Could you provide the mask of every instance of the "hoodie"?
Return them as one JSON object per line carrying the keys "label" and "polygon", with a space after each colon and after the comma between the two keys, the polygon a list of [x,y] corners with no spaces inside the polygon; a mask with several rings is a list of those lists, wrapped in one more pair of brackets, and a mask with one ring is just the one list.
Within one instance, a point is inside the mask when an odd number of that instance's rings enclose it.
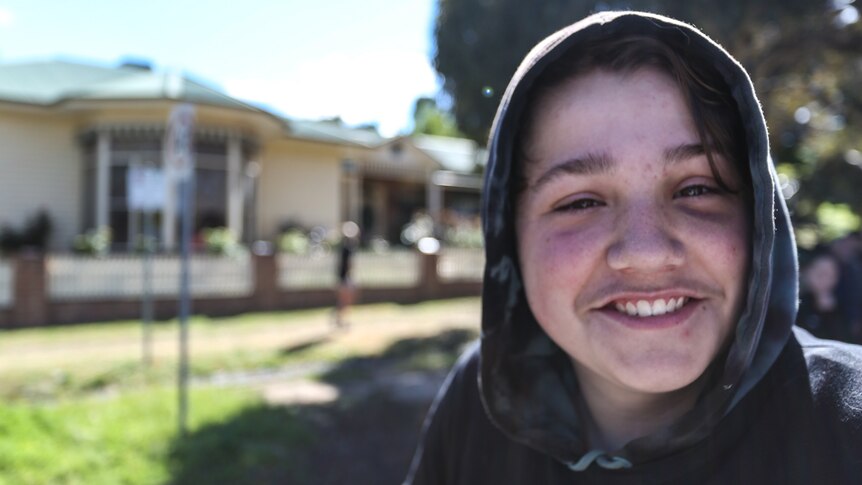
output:
{"label": "hoodie", "polygon": [[[538,44],[522,62],[503,97],[491,132],[483,204],[486,262],[482,299],[482,333],[480,342],[466,351],[446,381],[431,409],[406,483],[426,484],[537,483],[860,483],[862,470],[862,351],[859,347],[820,340],[794,327],[798,297],[796,250],[787,210],[770,156],[765,122],[751,82],[745,70],[718,45],[692,26],[665,17],[637,12],[603,12],[562,29]],[[513,194],[517,190],[515,140],[532,85],[543,71],[563,57],[577,55],[579,47],[597,33],[661,37],[709,59],[726,84],[741,117],[746,142],[752,188],[751,258],[744,308],[740,312],[730,344],[712,363],[709,380],[692,408],[672,424],[610,452],[590,446],[578,383],[570,359],[539,326],[526,299],[517,251]]]}

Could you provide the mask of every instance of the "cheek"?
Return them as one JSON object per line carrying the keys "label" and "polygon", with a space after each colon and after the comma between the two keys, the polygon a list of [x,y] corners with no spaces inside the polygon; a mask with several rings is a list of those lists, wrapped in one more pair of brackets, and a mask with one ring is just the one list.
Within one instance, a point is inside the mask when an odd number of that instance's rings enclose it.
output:
{"label": "cheek", "polygon": [[723,272],[736,274],[740,274],[744,273],[747,266],[748,254],[747,242],[743,238],[728,236],[723,237],[716,237],[708,252],[714,255],[714,264],[719,265],[723,268]]}
{"label": "cheek", "polygon": [[743,220],[737,222],[736,226],[727,228],[724,235],[726,252],[725,253],[729,270],[735,274],[740,285],[743,286],[747,283],[746,278],[748,273],[751,250],[750,232],[747,221]]}
{"label": "cheek", "polygon": [[550,225],[534,224],[524,228],[529,231],[519,238],[519,249],[521,267],[528,287],[542,287],[554,291],[567,291],[571,297],[574,289],[581,286],[589,273],[589,268],[602,260],[601,248],[603,239],[602,231],[588,227],[568,228],[554,227]]}
{"label": "cheek", "polygon": [[749,231],[747,221],[740,217],[730,221],[725,225],[718,227],[712,226],[706,231],[702,232],[697,243],[699,254],[699,259],[710,274],[723,288],[733,311],[738,311],[743,303],[744,295],[748,282],[748,275],[751,255]]}
{"label": "cheek", "polygon": [[723,217],[705,218],[689,217],[683,220],[684,227],[680,232],[687,240],[689,246],[702,254],[711,265],[722,268],[722,272],[744,272],[747,268],[750,252],[750,233],[749,224],[744,216],[746,209],[741,205],[728,213]]}

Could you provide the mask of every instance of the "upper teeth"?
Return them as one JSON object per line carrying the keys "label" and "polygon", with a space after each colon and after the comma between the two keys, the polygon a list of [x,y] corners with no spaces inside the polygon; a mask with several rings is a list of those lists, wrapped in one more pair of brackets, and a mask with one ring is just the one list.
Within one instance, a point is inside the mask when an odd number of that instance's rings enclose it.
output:
{"label": "upper teeth", "polygon": [[651,302],[646,300],[628,301],[624,303],[619,301],[614,304],[618,311],[633,316],[647,317],[657,315],[662,315],[676,311],[680,308],[687,302],[688,298],[684,297],[664,299],[658,299]]}

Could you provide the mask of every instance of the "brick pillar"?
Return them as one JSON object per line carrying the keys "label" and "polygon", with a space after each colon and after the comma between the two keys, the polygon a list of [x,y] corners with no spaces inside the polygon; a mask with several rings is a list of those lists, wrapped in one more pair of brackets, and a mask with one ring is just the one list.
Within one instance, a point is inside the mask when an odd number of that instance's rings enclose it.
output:
{"label": "brick pillar", "polygon": [[420,287],[419,296],[423,299],[433,299],[440,297],[440,282],[437,271],[438,254],[430,254],[420,253],[421,266],[420,275]]}
{"label": "brick pillar", "polygon": [[253,297],[255,310],[271,310],[277,308],[278,296],[278,267],[276,255],[269,252],[261,254],[253,254],[254,270],[254,292]]}
{"label": "brick pillar", "polygon": [[48,323],[48,308],[49,304],[48,287],[45,259],[44,255],[37,253],[23,253],[16,257],[14,266],[15,272],[13,279],[14,283],[14,297],[12,317],[12,325],[20,327],[44,325]]}

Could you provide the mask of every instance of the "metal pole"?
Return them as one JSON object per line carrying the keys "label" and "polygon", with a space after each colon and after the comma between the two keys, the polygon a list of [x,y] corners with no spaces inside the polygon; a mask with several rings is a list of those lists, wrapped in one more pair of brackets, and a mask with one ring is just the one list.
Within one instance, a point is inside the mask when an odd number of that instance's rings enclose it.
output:
{"label": "metal pole", "polygon": [[179,425],[181,437],[187,434],[188,389],[189,368],[188,361],[188,319],[191,312],[190,285],[190,257],[191,249],[194,182],[194,175],[187,177],[180,184],[182,195],[181,260],[180,291],[180,338],[179,361]]}
{"label": "metal pole", "polygon": [[152,354],[152,328],[153,312],[152,283],[153,261],[153,237],[152,233],[153,223],[153,213],[150,210],[144,211],[144,234],[143,239],[144,243],[143,288],[142,316],[143,324],[143,363],[146,368],[150,367],[153,361]]}
{"label": "metal pole", "polygon": [[[189,361],[188,350],[188,320],[191,313],[190,278],[190,258],[193,220],[194,186],[194,107],[189,104],[180,104],[172,110],[169,118],[165,141],[165,163],[171,168],[171,194],[175,193],[173,181],[179,178],[181,213],[181,248],[179,306],[179,316],[180,336],[178,360],[178,413],[179,435],[186,436],[187,432]],[[175,220],[171,217],[164,217],[164,227],[173,227]]]}

